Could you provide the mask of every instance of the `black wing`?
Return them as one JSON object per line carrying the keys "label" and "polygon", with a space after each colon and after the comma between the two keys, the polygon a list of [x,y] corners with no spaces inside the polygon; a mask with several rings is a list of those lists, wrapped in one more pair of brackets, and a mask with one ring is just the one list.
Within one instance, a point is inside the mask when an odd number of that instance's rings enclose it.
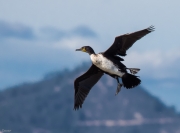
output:
{"label": "black wing", "polygon": [[101,77],[102,77],[103,73],[101,70],[94,65],[92,63],[92,65],[88,71],[76,79],[74,83],[75,92],[74,99],[74,108],[75,110],[81,108],[84,101],[92,87],[96,84]]}
{"label": "black wing", "polygon": [[111,47],[104,52],[105,56],[106,54],[109,55],[117,55],[124,56],[126,55],[126,51],[138,40],[145,36],[147,34],[153,31],[154,31],[154,26],[151,26],[147,28],[140,31],[134,32],[135,33],[126,34],[119,36],[116,37],[114,42]]}

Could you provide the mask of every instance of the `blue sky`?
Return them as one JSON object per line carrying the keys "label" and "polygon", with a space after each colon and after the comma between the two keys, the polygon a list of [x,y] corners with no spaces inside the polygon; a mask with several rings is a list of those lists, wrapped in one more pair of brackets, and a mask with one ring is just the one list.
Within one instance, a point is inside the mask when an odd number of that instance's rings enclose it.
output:
{"label": "blue sky", "polygon": [[84,61],[89,60],[89,57],[83,53],[75,52],[75,49],[85,45],[90,45],[98,52],[105,51],[113,42],[115,36],[143,29],[151,25],[155,26],[156,30],[135,43],[132,48],[128,50],[124,63],[129,67],[137,67],[142,69],[139,74],[142,80],[142,85],[150,92],[154,95],[157,96],[168,105],[175,105],[180,112],[179,94],[180,68],[180,51],[180,36],[179,38],[180,21],[179,8],[180,2],[177,0],[170,1],[166,0],[154,0],[148,1],[140,0],[136,1],[124,0],[115,0],[111,1],[103,0],[94,0],[88,1],[76,0],[77,1],[48,0],[28,1],[18,0],[12,1],[1,1],[0,8],[0,78],[1,82],[0,89],[19,84],[23,82],[33,82],[41,79],[47,72],[62,70],[66,68],[72,69]]}

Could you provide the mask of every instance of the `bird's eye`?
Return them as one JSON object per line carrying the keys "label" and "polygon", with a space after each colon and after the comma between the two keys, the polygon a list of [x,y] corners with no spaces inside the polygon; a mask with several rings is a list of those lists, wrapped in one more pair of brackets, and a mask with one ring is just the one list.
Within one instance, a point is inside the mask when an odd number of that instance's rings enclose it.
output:
{"label": "bird's eye", "polygon": [[86,47],[82,47],[82,51],[85,52],[86,52]]}

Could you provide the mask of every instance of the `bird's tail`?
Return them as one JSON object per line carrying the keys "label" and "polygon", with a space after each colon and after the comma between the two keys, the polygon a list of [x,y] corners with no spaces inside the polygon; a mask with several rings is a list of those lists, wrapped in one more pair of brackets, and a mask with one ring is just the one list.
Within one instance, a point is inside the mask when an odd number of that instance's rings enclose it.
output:
{"label": "bird's tail", "polygon": [[122,80],[124,87],[126,87],[128,89],[132,88],[140,84],[141,82],[141,81],[137,76],[127,73],[122,76]]}
{"label": "bird's tail", "polygon": [[133,74],[137,74],[140,70],[139,68],[128,68],[126,69],[131,70],[129,71]]}

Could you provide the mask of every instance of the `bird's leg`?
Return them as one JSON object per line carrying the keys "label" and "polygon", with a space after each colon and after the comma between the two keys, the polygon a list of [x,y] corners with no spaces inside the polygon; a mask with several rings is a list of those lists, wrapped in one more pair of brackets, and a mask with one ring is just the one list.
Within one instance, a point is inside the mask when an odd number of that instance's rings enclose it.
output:
{"label": "bird's leg", "polygon": [[121,91],[121,87],[124,85],[122,83],[121,85],[117,76],[116,79],[118,84],[117,85],[117,89],[115,95],[116,95]]}

